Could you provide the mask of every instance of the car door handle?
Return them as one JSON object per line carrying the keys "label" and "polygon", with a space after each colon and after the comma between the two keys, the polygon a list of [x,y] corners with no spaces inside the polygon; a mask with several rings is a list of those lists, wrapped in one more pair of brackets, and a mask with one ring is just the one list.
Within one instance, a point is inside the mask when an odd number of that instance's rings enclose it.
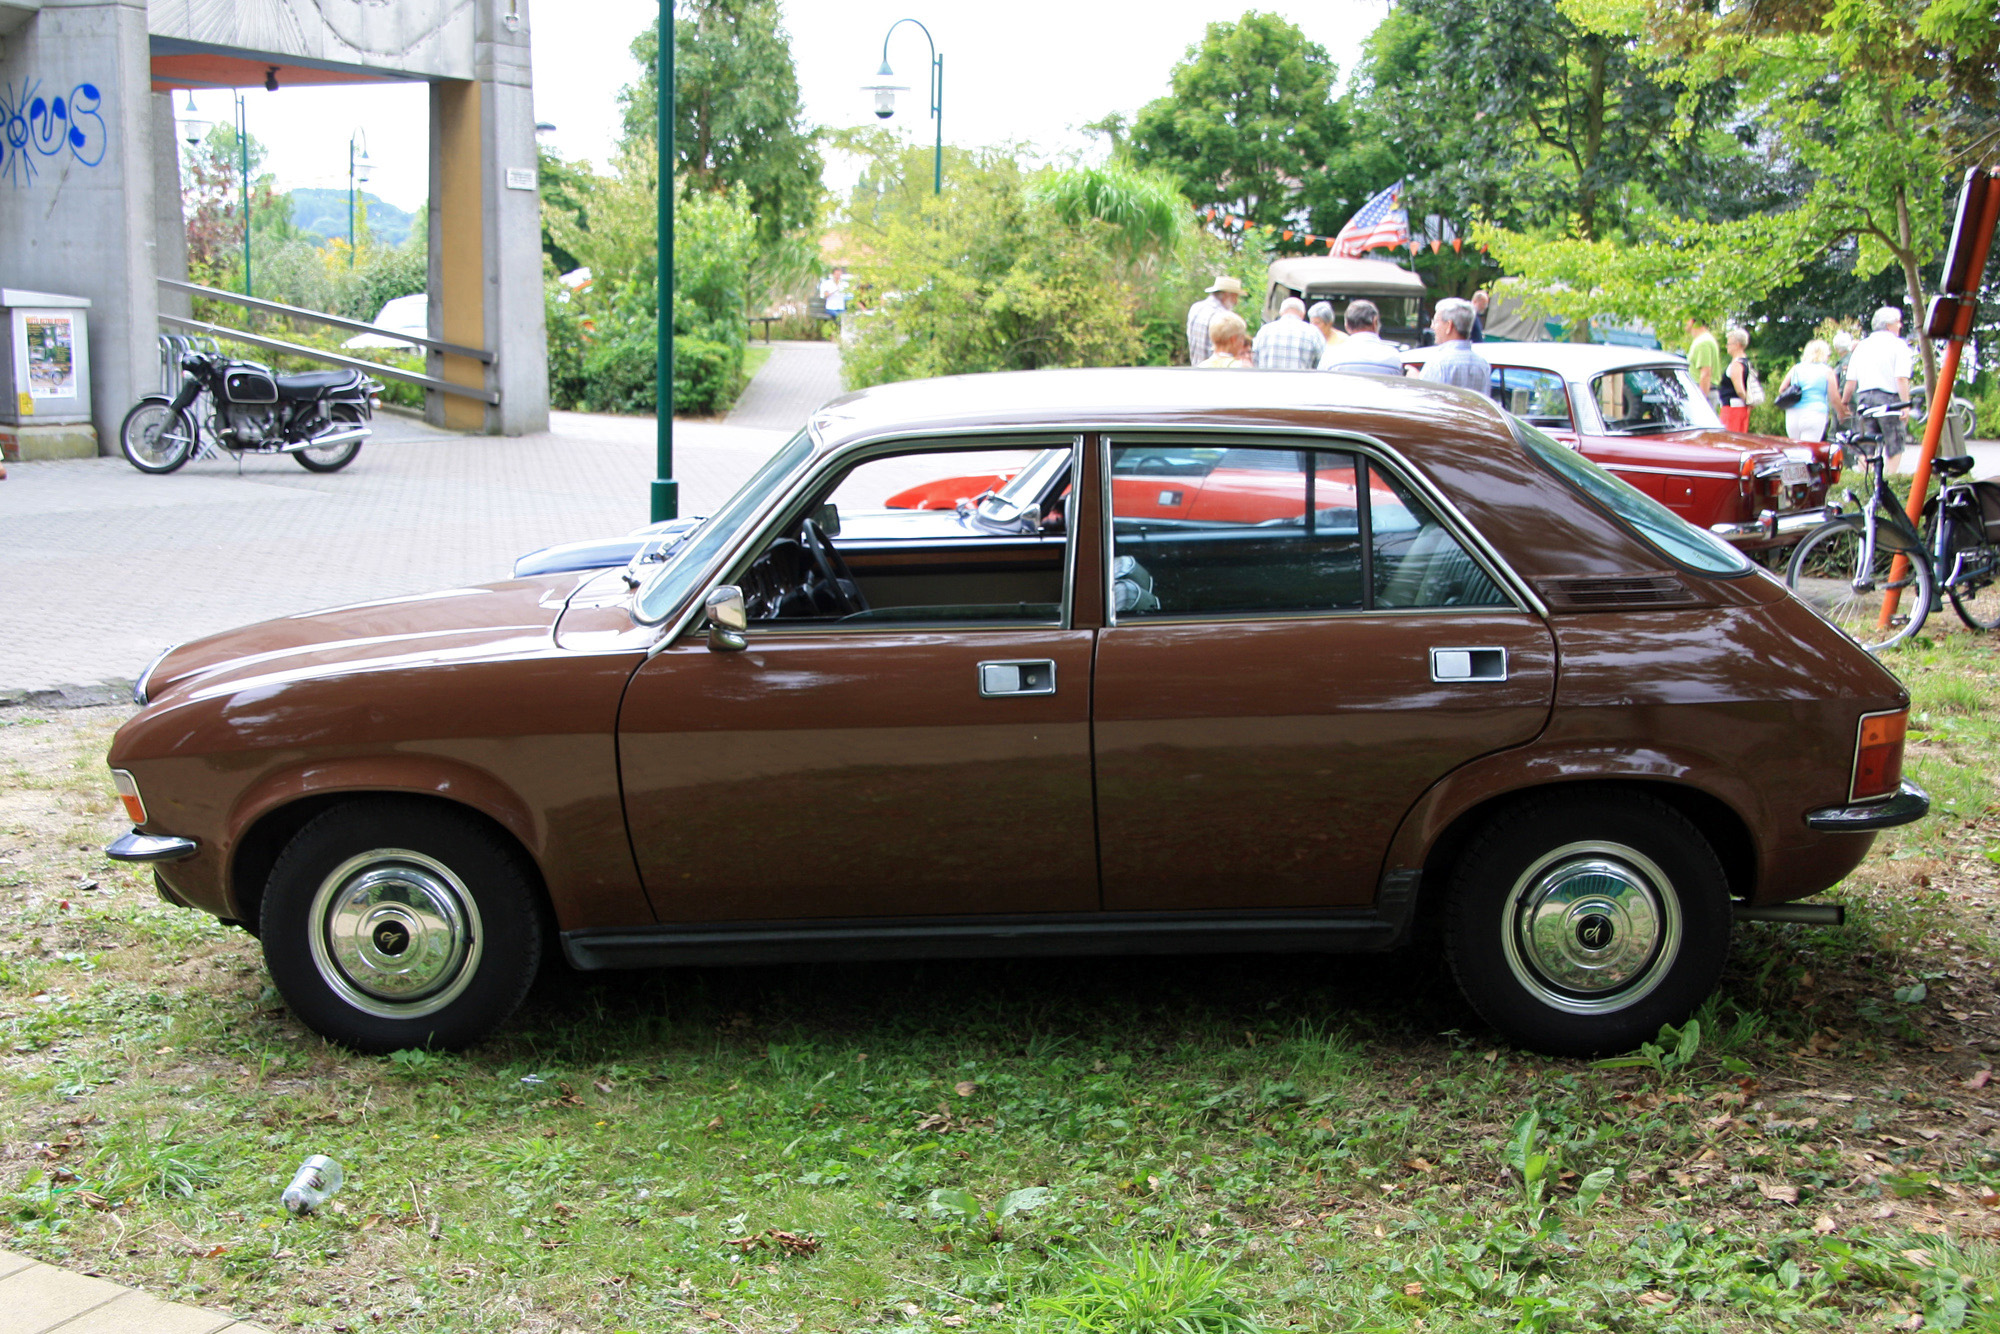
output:
{"label": "car door handle", "polygon": [[979,692],[982,697],[1028,695],[1051,695],[1055,693],[1055,663],[1050,660],[1030,661],[988,661],[977,664]]}
{"label": "car door handle", "polygon": [[1435,682],[1454,682],[1471,681],[1494,682],[1504,681],[1508,678],[1505,648],[1477,647],[1473,648],[1431,648],[1430,653],[1431,679]]}

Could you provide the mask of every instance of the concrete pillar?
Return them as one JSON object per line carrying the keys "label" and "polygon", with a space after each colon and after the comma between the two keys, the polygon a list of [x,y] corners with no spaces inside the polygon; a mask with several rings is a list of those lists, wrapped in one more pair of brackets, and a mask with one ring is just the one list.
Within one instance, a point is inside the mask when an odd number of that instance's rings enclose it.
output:
{"label": "concrete pillar", "polygon": [[[99,452],[117,453],[116,429],[137,395],[149,391],[158,377],[153,115],[145,0],[42,0],[38,14],[7,35],[0,61],[0,121],[29,126],[29,138],[20,146],[0,135],[0,285],[84,296],[91,299],[89,354]],[[37,97],[44,101],[41,119],[29,118]],[[63,99],[64,119],[52,115],[57,97]]]}
{"label": "concrete pillar", "polygon": [[[180,140],[171,93],[152,93],[153,170],[157,276],[186,282],[188,271],[188,254],[180,169]],[[160,312],[192,318],[192,297],[187,293],[160,289],[158,299]]]}
{"label": "concrete pillar", "polygon": [[427,395],[427,414],[433,422],[513,436],[545,430],[548,423],[547,347],[542,288],[537,158],[530,76],[528,5],[520,0],[474,0],[475,80],[437,80],[431,86],[430,320],[433,338],[493,350],[497,361],[485,368],[470,359],[431,353],[431,374],[459,383],[484,385],[502,396],[497,408],[433,391]]}

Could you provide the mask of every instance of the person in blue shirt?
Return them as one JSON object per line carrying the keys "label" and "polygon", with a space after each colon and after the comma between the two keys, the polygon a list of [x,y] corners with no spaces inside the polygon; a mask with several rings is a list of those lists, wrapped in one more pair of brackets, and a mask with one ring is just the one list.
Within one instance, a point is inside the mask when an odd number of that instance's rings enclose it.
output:
{"label": "person in blue shirt", "polygon": [[1830,418],[1837,423],[1839,419],[1839,396],[1833,371],[1830,366],[1831,349],[1827,340],[1815,339],[1806,344],[1800,362],[1789,369],[1779,387],[1778,394],[1782,397],[1788,387],[1797,386],[1802,393],[1799,402],[1785,410],[1787,436],[1794,441],[1818,441],[1824,439]]}
{"label": "person in blue shirt", "polygon": [[1434,313],[1432,328],[1440,353],[1425,364],[1421,372],[1421,379],[1471,389],[1482,394],[1490,393],[1491,364],[1474,349],[1470,337],[1476,316],[1474,304],[1461,298],[1445,298],[1439,302]]}

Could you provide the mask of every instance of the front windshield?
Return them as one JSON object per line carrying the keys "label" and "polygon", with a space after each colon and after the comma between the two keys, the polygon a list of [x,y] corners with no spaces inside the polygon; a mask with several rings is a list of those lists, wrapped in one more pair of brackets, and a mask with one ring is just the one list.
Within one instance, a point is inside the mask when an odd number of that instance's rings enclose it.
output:
{"label": "front windshield", "polygon": [[1689,429],[1720,429],[1722,424],[1689,371],[1682,367],[1638,367],[1597,376],[1592,382],[1593,396],[1606,431],[1613,434],[1640,434]]}
{"label": "front windshield", "polygon": [[714,516],[702,525],[673,558],[658,570],[636,596],[633,613],[636,620],[645,624],[660,623],[679,607],[694,590],[711,564],[750,518],[782,491],[809,461],[813,448],[808,432],[803,430],[772,456]]}

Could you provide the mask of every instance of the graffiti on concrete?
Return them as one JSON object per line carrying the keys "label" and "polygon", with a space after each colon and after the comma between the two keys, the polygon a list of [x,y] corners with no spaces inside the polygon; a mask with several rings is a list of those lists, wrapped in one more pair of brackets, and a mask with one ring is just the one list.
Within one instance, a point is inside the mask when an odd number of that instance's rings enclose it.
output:
{"label": "graffiti on concrete", "polygon": [[23,80],[20,84],[0,83],[0,177],[17,186],[29,185],[49,161],[67,156],[84,167],[94,167],[103,161],[108,140],[107,128],[99,110],[103,103],[97,84],[78,82],[67,95],[45,96],[41,80]]}

